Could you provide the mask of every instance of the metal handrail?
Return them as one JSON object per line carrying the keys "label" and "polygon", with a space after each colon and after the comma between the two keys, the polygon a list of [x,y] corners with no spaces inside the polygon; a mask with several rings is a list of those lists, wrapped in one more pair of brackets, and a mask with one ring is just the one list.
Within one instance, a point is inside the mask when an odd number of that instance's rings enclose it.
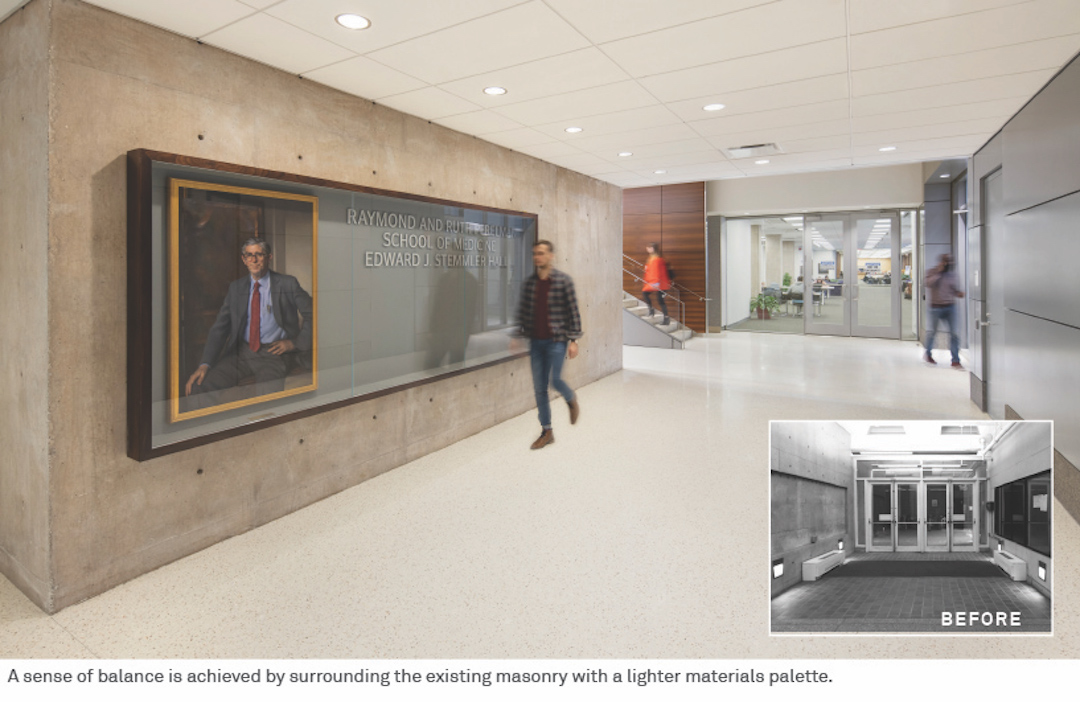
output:
{"label": "metal handrail", "polygon": [[[679,315],[676,321],[680,327],[684,329],[687,328],[685,324],[685,305],[678,295],[674,296],[668,295],[668,291],[658,291],[665,294],[669,299],[673,299],[679,306]],[[623,271],[639,282],[646,283],[645,279],[624,267]],[[636,295],[632,295],[635,299],[639,299]]]}
{"label": "metal handrail", "polygon": [[[671,280],[671,285],[678,290],[683,291],[695,297],[702,302],[707,302],[711,299],[704,296]],[[625,261],[629,261],[636,265],[640,269],[644,270],[645,264],[624,253],[623,256]],[[627,271],[624,262],[624,271],[633,274],[629,271]]]}

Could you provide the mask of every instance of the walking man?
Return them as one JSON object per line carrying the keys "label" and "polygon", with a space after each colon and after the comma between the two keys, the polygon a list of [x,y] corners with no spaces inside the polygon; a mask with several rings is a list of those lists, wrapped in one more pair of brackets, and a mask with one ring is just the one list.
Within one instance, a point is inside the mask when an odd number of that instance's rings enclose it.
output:
{"label": "walking man", "polygon": [[560,376],[565,358],[574,359],[578,353],[577,339],[582,336],[580,316],[573,281],[569,276],[553,267],[553,244],[546,240],[538,240],[532,249],[535,273],[526,280],[521,297],[518,316],[519,334],[530,339],[530,357],[533,382],[542,433],[531,446],[534,451],[554,442],[548,391],[549,384],[555,388],[568,403],[571,424],[576,423],[579,415],[579,406],[574,392]]}
{"label": "walking man", "polygon": [[941,254],[938,266],[931,270],[926,279],[926,284],[930,294],[929,321],[931,325],[926,338],[924,359],[927,363],[936,364],[931,354],[939,323],[944,322],[949,326],[950,349],[953,368],[962,368],[959,357],[959,339],[957,331],[957,321],[955,300],[964,296],[958,285],[958,280],[953,268],[953,258],[949,253]]}

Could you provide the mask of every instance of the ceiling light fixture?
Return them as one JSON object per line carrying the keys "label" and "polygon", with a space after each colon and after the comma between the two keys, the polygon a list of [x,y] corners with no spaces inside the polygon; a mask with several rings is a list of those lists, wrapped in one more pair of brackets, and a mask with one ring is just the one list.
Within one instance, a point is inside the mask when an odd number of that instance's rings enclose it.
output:
{"label": "ceiling light fixture", "polygon": [[704,105],[703,110],[708,111],[718,111],[723,109],[726,107],[724,104],[716,103]]}
{"label": "ceiling light fixture", "polygon": [[618,156],[623,157],[628,157],[633,155],[632,152],[626,151],[618,153]]}
{"label": "ceiling light fixture", "polygon": [[770,163],[771,162],[767,159],[762,159],[755,161],[756,166],[757,165],[762,165]]}
{"label": "ceiling light fixture", "polygon": [[938,177],[942,178],[949,178],[950,176],[950,174],[942,174],[942,175]]}
{"label": "ceiling light fixture", "polygon": [[581,127],[568,127],[564,130],[568,133],[578,133],[582,131],[583,131]]}
{"label": "ceiling light fixture", "polygon": [[880,153],[881,152],[889,152],[894,151],[898,148],[894,146],[888,146],[879,148]]}
{"label": "ceiling light fixture", "polygon": [[366,18],[355,14],[348,13],[338,15],[335,19],[338,24],[348,29],[357,30],[365,29],[371,26],[371,22]]}
{"label": "ceiling light fixture", "polygon": [[666,170],[656,170],[655,169],[654,174],[665,174],[666,172]]}
{"label": "ceiling light fixture", "polygon": [[483,92],[489,95],[501,95],[506,94],[507,90],[504,88],[497,86],[493,86],[485,88]]}

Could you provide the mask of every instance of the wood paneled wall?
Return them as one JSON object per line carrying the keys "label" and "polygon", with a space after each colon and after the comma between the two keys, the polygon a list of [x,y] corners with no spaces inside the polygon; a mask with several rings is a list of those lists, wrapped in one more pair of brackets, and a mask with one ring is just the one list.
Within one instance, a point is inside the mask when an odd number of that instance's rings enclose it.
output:
{"label": "wood paneled wall", "polygon": [[[623,252],[637,261],[644,261],[646,257],[645,248],[650,242],[660,243],[662,254],[676,274],[676,283],[703,298],[706,296],[706,252],[705,183],[692,183],[623,190]],[[696,296],[683,292],[682,297],[686,310],[686,324],[696,332],[705,333],[705,303]],[[640,298],[642,285],[624,274],[624,289]]]}

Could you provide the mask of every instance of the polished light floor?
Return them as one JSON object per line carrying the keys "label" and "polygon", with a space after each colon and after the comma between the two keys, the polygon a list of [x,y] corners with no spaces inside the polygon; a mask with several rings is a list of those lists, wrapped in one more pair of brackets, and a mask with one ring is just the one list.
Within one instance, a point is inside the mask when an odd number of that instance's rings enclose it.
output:
{"label": "polished light floor", "polygon": [[1059,506],[1055,520],[1055,636],[980,638],[813,637],[771,636],[769,629],[769,419],[975,418],[984,416],[968,401],[968,373],[924,364],[913,342],[735,333],[694,340],[685,351],[626,348],[625,369],[581,389],[582,419],[570,428],[563,404],[556,402],[555,444],[537,452],[528,450],[540,427],[531,412],[258,529],[221,543],[49,617],[0,577],[0,658],[577,658],[1080,657],[1080,589],[1077,576],[1080,528]]}

